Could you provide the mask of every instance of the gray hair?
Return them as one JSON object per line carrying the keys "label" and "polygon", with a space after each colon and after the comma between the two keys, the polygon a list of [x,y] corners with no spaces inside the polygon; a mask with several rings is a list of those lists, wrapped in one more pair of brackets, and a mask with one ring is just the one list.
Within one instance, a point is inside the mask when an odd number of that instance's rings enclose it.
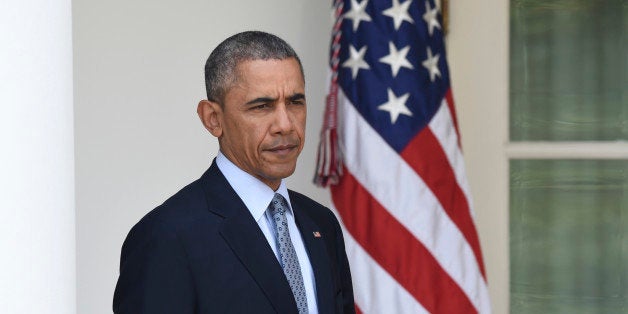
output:
{"label": "gray hair", "polygon": [[282,39],[272,34],[259,31],[246,31],[234,35],[228,38],[221,43],[212,51],[205,64],[205,81],[208,100],[217,102],[222,106],[226,94],[228,90],[237,79],[237,65],[244,61],[277,59],[282,60],[290,58],[295,58],[299,65],[303,77],[303,68],[300,60],[296,53],[290,45]]}

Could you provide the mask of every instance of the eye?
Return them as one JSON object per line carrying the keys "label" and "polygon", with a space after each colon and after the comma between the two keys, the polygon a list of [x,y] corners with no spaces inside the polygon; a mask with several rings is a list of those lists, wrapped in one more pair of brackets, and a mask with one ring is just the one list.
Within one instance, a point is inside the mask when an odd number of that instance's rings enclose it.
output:
{"label": "eye", "polygon": [[260,104],[251,108],[253,110],[262,110],[266,109],[270,107],[270,105],[266,103],[262,103],[264,104]]}
{"label": "eye", "polygon": [[305,104],[305,100],[303,99],[294,99],[293,101],[292,99],[290,103],[294,105],[303,105]]}

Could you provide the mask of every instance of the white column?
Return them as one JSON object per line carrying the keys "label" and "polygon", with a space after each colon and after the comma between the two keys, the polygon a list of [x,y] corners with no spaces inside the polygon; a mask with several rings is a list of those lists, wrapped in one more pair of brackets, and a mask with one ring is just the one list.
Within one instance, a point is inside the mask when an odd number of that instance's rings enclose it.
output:
{"label": "white column", "polygon": [[74,181],[72,31],[71,0],[0,0],[0,313],[76,313]]}

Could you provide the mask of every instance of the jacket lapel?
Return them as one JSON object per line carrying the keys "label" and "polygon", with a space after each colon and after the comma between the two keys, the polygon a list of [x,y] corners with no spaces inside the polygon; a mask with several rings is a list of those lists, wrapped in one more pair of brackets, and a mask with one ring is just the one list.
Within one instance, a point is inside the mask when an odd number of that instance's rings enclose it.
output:
{"label": "jacket lapel", "polygon": [[335,313],[333,296],[336,294],[333,290],[333,286],[330,265],[330,259],[323,239],[326,235],[320,233],[320,229],[310,217],[304,212],[303,208],[308,205],[302,203],[299,198],[295,197],[290,196],[293,212],[304,242],[314,273],[317,295],[317,302],[319,313]]}
{"label": "jacket lapel", "polygon": [[270,301],[278,313],[296,313],[297,306],[293,298],[285,296],[293,296],[282,269],[259,227],[242,201],[231,187],[216,165],[215,160],[201,179],[207,196],[209,210],[224,217],[220,230],[220,234],[235,253]]}

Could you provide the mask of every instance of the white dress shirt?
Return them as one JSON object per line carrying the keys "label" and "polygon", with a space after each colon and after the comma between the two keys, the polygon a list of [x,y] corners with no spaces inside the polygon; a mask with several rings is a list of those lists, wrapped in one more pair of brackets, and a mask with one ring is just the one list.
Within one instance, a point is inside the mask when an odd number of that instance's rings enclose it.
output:
{"label": "white dress shirt", "polygon": [[278,260],[280,259],[274,232],[272,228],[272,218],[267,209],[274,196],[275,192],[281,194],[286,200],[289,206],[286,215],[290,235],[300,266],[305,288],[309,313],[314,314],[318,313],[316,297],[315,279],[312,267],[300,233],[296,224],[287,188],[283,179],[278,189],[274,191],[268,186],[256,178],[239,168],[234,164],[220,152],[219,152],[216,158],[216,164],[231,186],[244,203],[251,214],[256,221]]}

